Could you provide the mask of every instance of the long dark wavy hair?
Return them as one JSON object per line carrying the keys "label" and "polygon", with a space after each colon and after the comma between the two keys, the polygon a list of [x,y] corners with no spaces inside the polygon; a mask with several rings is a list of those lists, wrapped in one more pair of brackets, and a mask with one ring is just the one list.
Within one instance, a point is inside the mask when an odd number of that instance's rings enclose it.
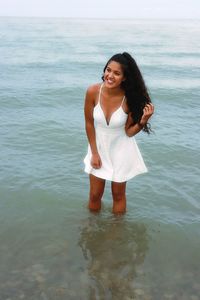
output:
{"label": "long dark wavy hair", "polygon": [[[151,100],[148,91],[141,73],[137,64],[133,57],[127,52],[123,52],[122,54],[120,53],[114,55],[109,59],[104,68],[104,73],[108,65],[112,61],[114,61],[121,64],[125,79],[126,80],[121,83],[121,87],[124,89],[128,107],[132,117],[134,125],[140,121],[143,113],[143,109],[147,103],[151,103]],[[147,132],[148,134],[152,131],[149,123],[146,123],[144,127],[143,126],[143,131]],[[104,76],[102,76],[102,80],[104,81]]]}

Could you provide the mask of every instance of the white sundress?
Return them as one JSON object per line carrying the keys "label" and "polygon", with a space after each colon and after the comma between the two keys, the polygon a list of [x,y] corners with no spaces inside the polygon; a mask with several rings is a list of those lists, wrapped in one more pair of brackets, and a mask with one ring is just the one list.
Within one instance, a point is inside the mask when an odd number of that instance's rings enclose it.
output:
{"label": "white sundress", "polygon": [[125,125],[128,115],[124,111],[122,107],[125,97],[123,99],[120,107],[113,112],[108,123],[105,117],[101,104],[101,93],[103,84],[101,84],[99,95],[98,102],[94,108],[93,113],[94,122],[96,137],[96,141],[98,152],[102,161],[102,165],[100,169],[94,169],[91,165],[91,157],[92,155],[90,145],[88,145],[88,150],[87,154],[84,159],[85,169],[85,173],[92,174],[97,177],[107,180],[115,182],[124,182],[139,174],[147,172],[147,167],[146,167],[134,137],[127,137],[125,130]]}

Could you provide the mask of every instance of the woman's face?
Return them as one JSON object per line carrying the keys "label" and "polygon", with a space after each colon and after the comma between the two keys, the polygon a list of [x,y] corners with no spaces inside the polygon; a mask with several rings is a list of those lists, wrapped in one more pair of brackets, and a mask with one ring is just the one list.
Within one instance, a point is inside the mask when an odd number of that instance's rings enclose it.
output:
{"label": "woman's face", "polygon": [[120,63],[113,61],[111,61],[107,66],[104,73],[104,84],[109,88],[115,88],[121,85],[122,81],[126,80],[125,79],[122,67]]}

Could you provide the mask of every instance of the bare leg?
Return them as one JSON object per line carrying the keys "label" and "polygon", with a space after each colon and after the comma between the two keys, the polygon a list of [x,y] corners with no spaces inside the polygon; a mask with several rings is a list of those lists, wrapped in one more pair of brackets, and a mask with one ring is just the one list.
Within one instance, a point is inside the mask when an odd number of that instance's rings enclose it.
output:
{"label": "bare leg", "polygon": [[113,213],[119,214],[127,212],[126,211],[126,182],[119,183],[115,182],[112,182],[112,187],[113,205]]}
{"label": "bare leg", "polygon": [[93,175],[90,174],[90,189],[89,200],[89,204],[88,206],[91,211],[99,211],[101,208],[101,198],[102,198],[105,186],[105,180],[97,177]]}

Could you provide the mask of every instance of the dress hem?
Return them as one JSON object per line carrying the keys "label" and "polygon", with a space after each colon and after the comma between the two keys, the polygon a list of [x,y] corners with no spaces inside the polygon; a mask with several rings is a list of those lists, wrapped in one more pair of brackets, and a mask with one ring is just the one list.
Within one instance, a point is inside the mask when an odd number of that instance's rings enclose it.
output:
{"label": "dress hem", "polygon": [[117,182],[120,183],[125,182],[137,176],[138,175],[140,175],[148,172],[148,169],[142,171],[136,172],[129,176],[125,179],[125,177],[122,181],[122,179],[120,180],[115,180],[109,176],[98,175],[98,176],[95,174],[94,174],[88,170],[87,169],[83,170],[86,172],[84,173],[90,174],[98,178],[99,178],[113,182]]}

